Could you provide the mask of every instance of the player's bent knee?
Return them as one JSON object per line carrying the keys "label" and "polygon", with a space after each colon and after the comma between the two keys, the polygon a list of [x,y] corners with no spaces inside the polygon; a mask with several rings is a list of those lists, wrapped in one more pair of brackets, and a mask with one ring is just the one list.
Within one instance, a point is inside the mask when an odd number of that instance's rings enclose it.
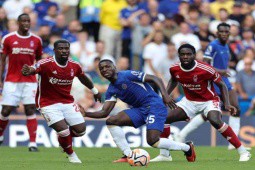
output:
{"label": "player's bent knee", "polygon": [[10,114],[12,110],[12,109],[13,108],[4,106],[2,109],[1,114],[3,117],[8,117]]}
{"label": "player's bent knee", "polygon": [[159,142],[159,137],[151,136],[147,136],[147,142],[150,146],[155,147],[157,147],[157,143]]}

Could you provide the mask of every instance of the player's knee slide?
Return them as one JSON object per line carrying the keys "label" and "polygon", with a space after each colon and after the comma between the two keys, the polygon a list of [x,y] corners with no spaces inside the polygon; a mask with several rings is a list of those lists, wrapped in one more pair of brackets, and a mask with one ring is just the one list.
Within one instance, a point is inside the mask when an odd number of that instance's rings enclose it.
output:
{"label": "player's knee slide", "polygon": [[58,133],[59,136],[61,137],[65,137],[69,135],[70,135],[70,130],[68,129],[64,129],[66,130],[63,130],[59,132]]}

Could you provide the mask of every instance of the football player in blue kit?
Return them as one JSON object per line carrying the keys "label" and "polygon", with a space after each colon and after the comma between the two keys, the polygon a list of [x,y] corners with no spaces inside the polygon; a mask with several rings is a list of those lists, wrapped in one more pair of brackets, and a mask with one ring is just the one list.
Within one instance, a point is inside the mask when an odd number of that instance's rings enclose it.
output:
{"label": "football player in blue kit", "polygon": [[[123,71],[117,71],[115,66],[112,61],[104,59],[99,62],[99,69],[102,76],[111,82],[106,93],[106,98],[102,109],[95,112],[87,112],[81,107],[81,111],[86,117],[95,118],[105,118],[110,114],[116,103],[118,98],[133,108],[124,110],[113,116],[111,116],[106,120],[106,124],[116,144],[121,150],[125,156],[116,162],[127,162],[126,157],[132,152],[125,137],[125,133],[120,126],[131,126],[137,128],[146,124],[147,130],[147,143],[152,147],[170,150],[182,150],[185,154],[186,157],[189,162],[194,162],[196,157],[193,143],[191,142],[184,143],[176,142],[170,139],[164,138],[159,138],[164,128],[164,124],[168,115],[167,106],[173,109],[177,107],[174,101],[169,97],[161,79],[155,76],[146,74],[142,72],[129,70]],[[162,95],[162,98],[152,89],[149,83],[154,83],[159,88]]]}

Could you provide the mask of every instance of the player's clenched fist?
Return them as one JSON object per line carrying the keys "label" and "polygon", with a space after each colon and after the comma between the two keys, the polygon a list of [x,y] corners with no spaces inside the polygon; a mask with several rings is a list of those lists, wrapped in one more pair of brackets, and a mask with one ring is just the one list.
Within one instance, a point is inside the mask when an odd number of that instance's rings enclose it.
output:
{"label": "player's clenched fist", "polygon": [[22,69],[22,73],[25,77],[26,76],[31,74],[31,67],[26,64],[24,65],[23,65]]}

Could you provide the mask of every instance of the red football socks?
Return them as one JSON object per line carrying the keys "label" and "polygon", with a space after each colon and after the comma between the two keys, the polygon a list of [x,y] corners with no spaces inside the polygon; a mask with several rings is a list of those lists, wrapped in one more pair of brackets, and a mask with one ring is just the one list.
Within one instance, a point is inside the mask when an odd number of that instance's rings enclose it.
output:
{"label": "red football socks", "polygon": [[220,129],[217,130],[223,135],[221,136],[224,136],[235,148],[239,148],[241,146],[241,142],[240,141],[236,135],[233,131],[232,128],[225,123],[224,123]]}

